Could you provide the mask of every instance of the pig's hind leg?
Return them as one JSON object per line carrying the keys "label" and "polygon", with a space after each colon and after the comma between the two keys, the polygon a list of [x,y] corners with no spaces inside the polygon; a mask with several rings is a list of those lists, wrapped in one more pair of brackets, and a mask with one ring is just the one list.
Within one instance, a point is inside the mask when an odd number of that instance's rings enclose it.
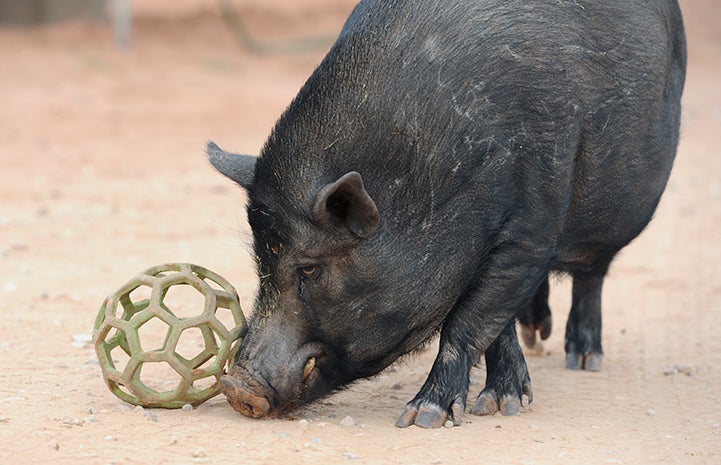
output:
{"label": "pig's hind leg", "polygon": [[541,349],[540,343],[537,339],[537,334],[540,335],[541,340],[545,340],[550,336],[552,328],[552,315],[548,304],[549,290],[548,278],[546,278],[539,287],[530,305],[520,314],[518,319],[521,326],[521,336],[526,347],[530,349],[537,350]]}
{"label": "pig's hind leg", "polygon": [[603,353],[601,339],[601,293],[606,267],[602,271],[590,272],[573,272],[572,304],[567,323],[565,336],[566,368],[574,370],[600,371]]}

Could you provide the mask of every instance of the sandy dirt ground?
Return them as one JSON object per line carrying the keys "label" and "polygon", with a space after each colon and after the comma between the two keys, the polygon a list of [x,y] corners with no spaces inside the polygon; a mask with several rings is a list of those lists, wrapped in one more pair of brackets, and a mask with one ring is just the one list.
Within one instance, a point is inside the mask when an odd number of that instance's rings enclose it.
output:
{"label": "sandy dirt ground", "polygon": [[[297,412],[289,419],[252,420],[239,416],[220,395],[192,410],[136,410],[111,395],[104,385],[93,348],[77,338],[90,332],[102,298],[141,270],[163,262],[186,261],[204,265],[229,279],[238,289],[244,310],[250,310],[256,285],[243,209],[244,194],[211,169],[202,152],[208,139],[234,151],[257,152],[276,119],[325,52],[322,46],[305,53],[253,55],[243,49],[222,22],[212,1],[135,1],[136,19],[132,47],[123,53],[113,46],[111,30],[103,25],[67,24],[31,29],[0,28],[0,465],[43,463],[102,464],[266,463],[541,464],[721,464],[721,187],[721,9],[715,0],[683,0],[689,46],[689,65],[684,107],[682,144],[668,189],[652,225],[614,262],[604,290],[605,369],[598,374],[564,370],[563,330],[570,301],[570,281],[559,279],[551,285],[555,329],[542,354],[527,356],[536,399],[515,418],[466,416],[462,427],[436,430],[396,429],[393,424],[404,405],[420,387],[434,358],[433,349]],[[250,32],[265,44],[336,35],[353,2],[328,0],[269,2],[237,2]],[[483,369],[473,372],[472,400],[483,386]]]}

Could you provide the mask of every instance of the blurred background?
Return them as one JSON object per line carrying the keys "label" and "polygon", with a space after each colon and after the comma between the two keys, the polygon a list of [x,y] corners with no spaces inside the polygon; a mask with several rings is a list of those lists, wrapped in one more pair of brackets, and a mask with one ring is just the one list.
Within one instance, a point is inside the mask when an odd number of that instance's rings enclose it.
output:
{"label": "blurred background", "polygon": [[[64,0],[60,1],[46,0],[1,0],[0,5],[0,21],[5,24],[31,25],[66,19],[88,18],[95,19],[104,17],[108,6],[106,0]],[[130,0],[116,2],[121,3],[129,10]]]}
{"label": "blurred background", "polygon": [[[247,29],[246,22],[252,27],[256,19],[248,9],[257,11],[259,7],[267,13],[273,12],[292,16],[302,12],[313,13],[313,23],[324,13],[328,17],[329,2],[295,2],[290,9],[282,5],[269,6],[266,2],[231,0],[182,0],[170,2],[159,0],[0,0],[0,25],[35,26],[61,21],[105,21],[112,29],[116,45],[120,47],[127,47],[131,40],[134,20],[153,19],[173,20],[181,17],[187,19],[194,16],[220,15],[233,34],[243,46],[254,52],[289,52],[306,51],[313,47],[322,46],[332,40],[333,36],[297,37],[290,41],[282,44],[267,44],[256,42]],[[347,7],[341,2],[335,2],[335,7],[329,9],[345,11]]]}

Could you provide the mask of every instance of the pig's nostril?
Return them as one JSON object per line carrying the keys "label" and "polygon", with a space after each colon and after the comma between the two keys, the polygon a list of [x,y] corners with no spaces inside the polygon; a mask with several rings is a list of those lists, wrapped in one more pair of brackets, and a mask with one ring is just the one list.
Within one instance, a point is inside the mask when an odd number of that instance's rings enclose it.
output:
{"label": "pig's nostril", "polygon": [[304,367],[301,380],[304,384],[308,384],[309,378],[314,369],[316,365],[316,358],[314,357],[310,357],[307,361]]}
{"label": "pig's nostril", "polygon": [[250,415],[248,416],[256,416],[254,410],[254,406],[251,404],[247,402],[243,402],[242,405],[244,407],[245,411],[249,413]]}

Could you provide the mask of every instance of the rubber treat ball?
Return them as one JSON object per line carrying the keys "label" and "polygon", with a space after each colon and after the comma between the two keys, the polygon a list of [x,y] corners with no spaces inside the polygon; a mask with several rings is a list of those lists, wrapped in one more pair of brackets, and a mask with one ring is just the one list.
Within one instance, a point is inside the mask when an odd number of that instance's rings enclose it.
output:
{"label": "rubber treat ball", "polygon": [[171,263],[154,267],[142,272],[104,300],[96,319],[93,334],[93,342],[105,382],[112,393],[126,402],[146,407],[180,408],[187,404],[197,405],[220,393],[220,380],[228,361],[233,359],[246,328],[246,324],[235,289],[222,277],[200,266],[181,263]]}

